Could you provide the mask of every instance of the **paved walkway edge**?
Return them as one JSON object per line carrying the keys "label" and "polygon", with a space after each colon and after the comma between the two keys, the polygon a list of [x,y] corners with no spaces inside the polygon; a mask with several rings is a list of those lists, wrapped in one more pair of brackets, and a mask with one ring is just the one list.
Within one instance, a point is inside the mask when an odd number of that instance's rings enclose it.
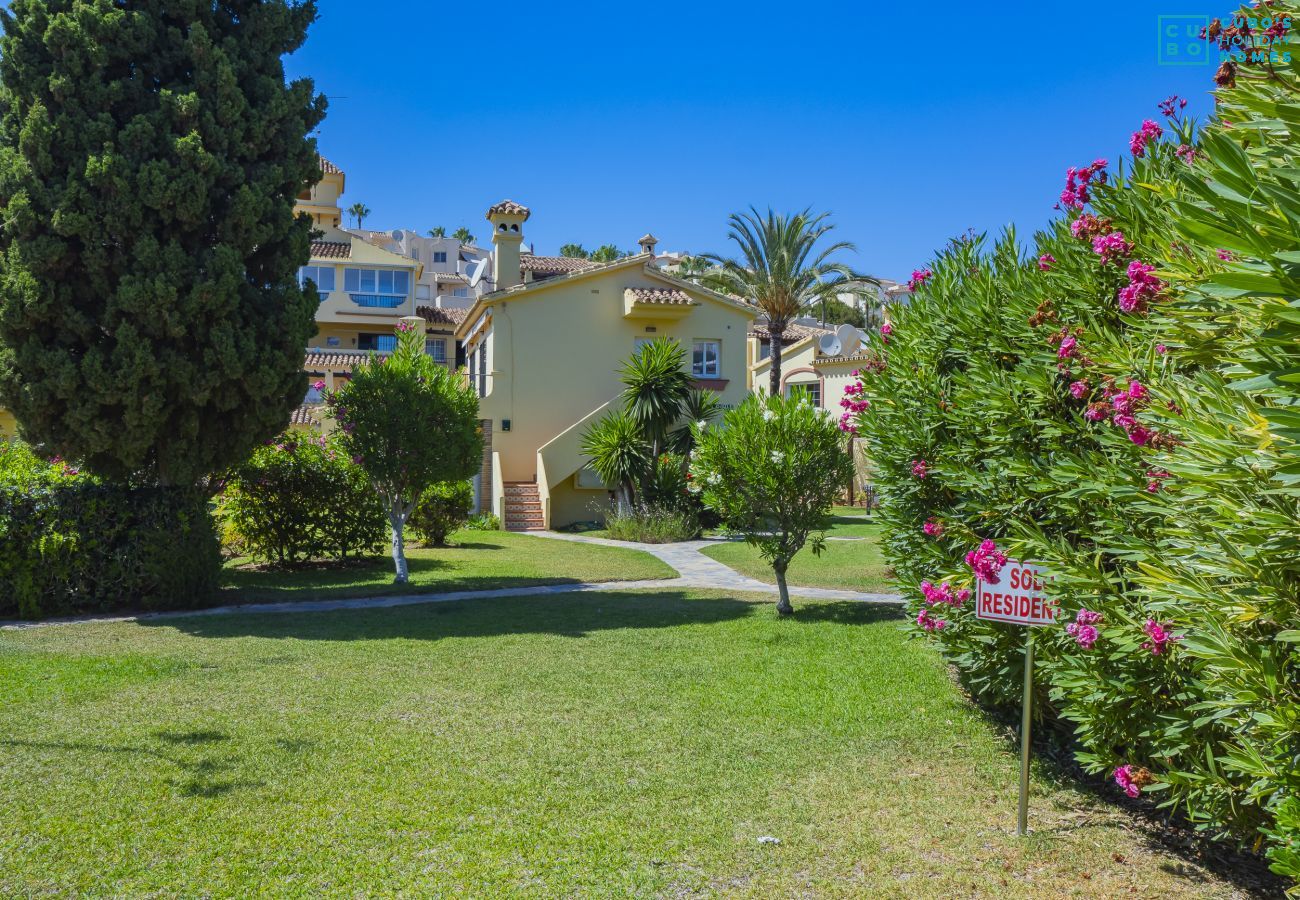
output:
{"label": "paved walkway edge", "polygon": [[[181,610],[113,616],[85,616],[27,622],[21,621],[0,621],[0,630],[21,630],[59,625],[125,622],[236,614],[263,614],[378,609],[464,600],[552,595],[579,592],[653,590],[680,588],[727,590],[745,593],[776,593],[776,586],[747,577],[699,552],[701,548],[718,542],[705,540],[660,545],[618,541],[552,532],[531,532],[539,538],[598,544],[641,550],[660,559],[679,573],[677,578],[630,581],[577,582],[495,589],[403,594],[373,597],[238,604],[191,610]],[[832,599],[884,604],[902,604],[900,595],[789,586],[790,595],[807,599]]]}

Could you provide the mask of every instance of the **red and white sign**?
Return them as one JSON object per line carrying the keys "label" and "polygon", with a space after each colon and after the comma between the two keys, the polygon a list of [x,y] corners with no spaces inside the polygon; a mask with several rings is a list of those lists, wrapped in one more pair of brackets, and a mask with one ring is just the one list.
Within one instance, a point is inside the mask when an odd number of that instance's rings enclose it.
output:
{"label": "red and white sign", "polygon": [[1060,602],[1045,595],[1043,587],[1053,579],[1042,567],[1016,560],[1008,560],[1001,571],[998,585],[976,580],[976,616],[981,619],[1033,626],[1056,624]]}

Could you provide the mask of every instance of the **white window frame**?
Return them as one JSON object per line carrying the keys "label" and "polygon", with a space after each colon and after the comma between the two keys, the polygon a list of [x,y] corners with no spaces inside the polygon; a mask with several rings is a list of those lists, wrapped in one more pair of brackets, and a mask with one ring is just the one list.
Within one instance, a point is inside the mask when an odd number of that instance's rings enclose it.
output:
{"label": "white window frame", "polygon": [[[348,267],[344,269],[344,289],[346,293],[399,297],[405,298],[409,296],[411,283],[410,272],[402,269],[387,269]],[[405,281],[404,290],[397,289],[396,284],[399,278]],[[349,285],[353,277],[352,273],[356,273],[355,278],[355,287]],[[383,285],[386,276],[389,284],[386,290]]]}
{"label": "white window frame", "polygon": [[[698,339],[693,341],[691,363],[691,372],[694,377],[702,379],[718,379],[722,377],[721,368],[721,341],[714,339]],[[714,358],[711,372],[707,360],[708,346],[712,346]],[[701,348],[705,348],[703,361],[697,363],[696,354],[701,351]]]}
{"label": "white window frame", "polygon": [[787,382],[785,390],[786,399],[793,399],[797,394],[802,393],[809,397],[812,401],[814,408],[823,408],[822,399],[822,382],[814,380],[815,381],[797,381]]}
{"label": "white window frame", "polygon": [[445,264],[447,261],[447,255],[446,251],[433,251],[433,264],[441,263]]}
{"label": "white window frame", "polygon": [[[307,265],[299,268],[299,285],[305,287],[306,281],[311,280],[317,287],[319,293],[326,294],[335,290],[337,281],[335,267],[331,266]],[[323,273],[328,273],[329,286],[322,284],[326,277]]]}
{"label": "white window frame", "polygon": [[426,337],[425,342],[425,353],[437,363],[446,363],[446,339],[441,337]]}

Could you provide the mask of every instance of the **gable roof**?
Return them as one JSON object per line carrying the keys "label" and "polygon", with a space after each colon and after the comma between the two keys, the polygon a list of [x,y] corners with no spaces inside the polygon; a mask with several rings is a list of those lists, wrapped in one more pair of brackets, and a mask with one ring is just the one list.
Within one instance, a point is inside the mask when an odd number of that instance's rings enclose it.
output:
{"label": "gable roof", "polygon": [[416,308],[416,313],[432,324],[440,324],[458,326],[466,320],[469,312],[469,308],[457,308],[421,306]]}
{"label": "gable roof", "polygon": [[629,287],[625,289],[625,297],[629,295],[634,302],[658,305],[699,305],[699,302],[690,297],[687,293],[675,288],[651,288]]}
{"label": "gable roof", "polygon": [[318,240],[311,243],[311,258],[348,259],[351,255],[351,243],[334,241]]}
{"label": "gable roof", "polygon": [[585,259],[566,257],[539,256],[531,254],[520,254],[520,272],[565,274],[591,268],[600,264]]}

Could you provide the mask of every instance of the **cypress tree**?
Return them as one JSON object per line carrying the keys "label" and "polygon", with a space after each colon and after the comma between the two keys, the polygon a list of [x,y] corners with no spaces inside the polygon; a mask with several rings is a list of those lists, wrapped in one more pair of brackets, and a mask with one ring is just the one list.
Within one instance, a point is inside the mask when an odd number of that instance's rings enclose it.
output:
{"label": "cypress tree", "polygon": [[14,0],[0,16],[0,403],[14,412],[25,438],[107,477],[177,485],[195,484],[245,458],[254,446],[280,432],[306,390],[302,353],[314,330],[315,290],[298,286],[295,271],[310,258],[311,220],[292,215],[294,198],[321,176],[314,141],[308,135],[324,117],[325,102],[308,78],[286,83],[282,57],[300,47],[317,12],[311,0]]}

